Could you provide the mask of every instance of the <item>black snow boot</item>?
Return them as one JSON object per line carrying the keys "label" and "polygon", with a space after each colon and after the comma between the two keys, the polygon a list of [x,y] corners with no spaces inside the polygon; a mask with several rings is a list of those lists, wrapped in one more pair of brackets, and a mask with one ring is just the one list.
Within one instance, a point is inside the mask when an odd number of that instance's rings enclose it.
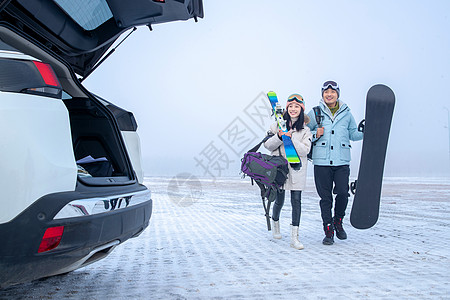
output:
{"label": "black snow boot", "polygon": [[334,231],[333,224],[325,224],[324,226],[325,236],[322,242],[325,245],[332,245],[334,242]]}
{"label": "black snow boot", "polygon": [[347,239],[347,235],[343,227],[343,218],[334,217],[334,227],[336,231],[336,237],[341,240],[343,240]]}

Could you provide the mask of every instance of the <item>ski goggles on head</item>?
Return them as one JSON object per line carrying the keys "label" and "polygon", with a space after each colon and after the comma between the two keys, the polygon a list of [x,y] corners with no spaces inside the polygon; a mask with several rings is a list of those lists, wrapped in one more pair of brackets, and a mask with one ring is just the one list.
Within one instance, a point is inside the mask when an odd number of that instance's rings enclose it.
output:
{"label": "ski goggles on head", "polygon": [[299,94],[293,94],[289,96],[287,101],[288,103],[288,104],[293,102],[291,101],[295,101],[301,104],[304,104],[304,100],[302,96]]}
{"label": "ski goggles on head", "polygon": [[323,91],[331,87],[331,88],[335,90],[339,89],[339,84],[334,81],[327,81],[323,84],[322,88],[322,92]]}

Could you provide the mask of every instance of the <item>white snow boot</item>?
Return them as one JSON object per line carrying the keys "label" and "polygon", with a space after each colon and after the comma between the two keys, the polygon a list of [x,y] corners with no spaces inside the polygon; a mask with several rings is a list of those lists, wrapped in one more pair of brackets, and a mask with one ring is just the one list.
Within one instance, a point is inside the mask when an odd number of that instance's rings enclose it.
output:
{"label": "white snow boot", "polygon": [[281,233],[280,232],[280,226],[279,221],[276,221],[272,220],[272,224],[273,236],[274,239],[281,239],[282,237]]}
{"label": "white snow boot", "polygon": [[304,247],[303,245],[298,239],[299,226],[291,226],[291,242],[290,246],[294,248],[299,250],[304,249]]}

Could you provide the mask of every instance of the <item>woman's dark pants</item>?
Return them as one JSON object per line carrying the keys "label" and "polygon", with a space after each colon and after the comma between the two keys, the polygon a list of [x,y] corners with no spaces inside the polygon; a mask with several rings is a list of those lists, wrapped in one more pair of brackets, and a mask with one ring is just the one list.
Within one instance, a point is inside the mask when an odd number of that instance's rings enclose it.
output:
{"label": "woman's dark pants", "polygon": [[[292,225],[295,226],[299,226],[301,213],[301,191],[291,191],[292,218]],[[272,218],[274,221],[278,221],[280,216],[281,208],[283,207],[285,198],[285,190],[282,190],[277,193],[277,197],[273,205]]]}

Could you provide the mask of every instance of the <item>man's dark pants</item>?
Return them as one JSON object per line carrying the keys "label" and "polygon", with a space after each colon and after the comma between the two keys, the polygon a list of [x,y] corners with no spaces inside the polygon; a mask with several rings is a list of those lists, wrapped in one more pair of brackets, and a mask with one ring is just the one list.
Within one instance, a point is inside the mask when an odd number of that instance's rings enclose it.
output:
{"label": "man's dark pants", "polygon": [[316,166],[314,168],[314,175],[316,190],[321,200],[320,201],[321,214],[324,225],[333,223],[332,209],[333,207],[333,194],[336,195],[335,201],[334,214],[336,218],[343,218],[345,215],[345,211],[347,207],[349,194],[349,184],[348,186],[350,171],[349,165],[337,166]]}

